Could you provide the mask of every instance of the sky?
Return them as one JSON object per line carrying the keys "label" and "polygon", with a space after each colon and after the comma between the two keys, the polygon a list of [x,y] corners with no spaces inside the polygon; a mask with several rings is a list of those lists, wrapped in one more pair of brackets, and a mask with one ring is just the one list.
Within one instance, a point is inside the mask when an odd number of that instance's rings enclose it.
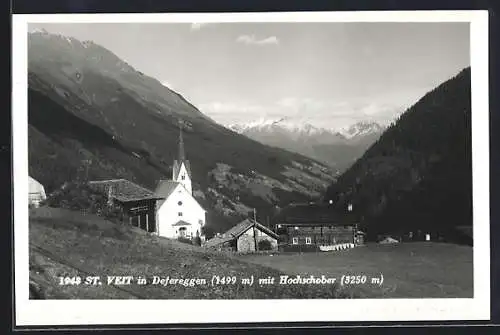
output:
{"label": "sky", "polygon": [[370,22],[256,23],[74,23],[29,24],[29,29],[42,28],[50,32],[74,37],[81,40],[91,40],[110,50],[137,70],[155,78],[182,95],[202,111],[216,121],[225,125],[258,122],[258,120],[288,118],[291,122],[308,123],[320,127],[337,129],[361,121],[389,122],[433,88],[470,65],[469,23],[458,22],[428,23],[398,23]]}

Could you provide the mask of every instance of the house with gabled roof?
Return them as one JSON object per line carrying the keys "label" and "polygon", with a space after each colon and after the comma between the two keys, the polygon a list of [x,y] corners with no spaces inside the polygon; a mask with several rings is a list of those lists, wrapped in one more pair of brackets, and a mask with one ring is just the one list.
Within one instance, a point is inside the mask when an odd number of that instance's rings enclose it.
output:
{"label": "house with gabled roof", "polygon": [[[278,235],[270,229],[254,220],[250,219],[245,219],[245,220],[236,225],[224,233],[209,240],[205,243],[204,247],[221,250],[229,250],[239,252],[252,252],[266,250],[278,250]],[[267,246],[264,248],[264,244]]]}
{"label": "house with gabled roof", "polygon": [[157,197],[162,199],[157,201],[157,211],[158,235],[170,238],[191,238],[200,237],[203,241],[203,235],[202,228],[206,222],[206,211],[193,196],[192,187],[192,176],[190,162],[186,158],[182,133],[182,127],[180,127],[178,159],[174,160],[171,180],[161,180],[158,182],[154,192]]}

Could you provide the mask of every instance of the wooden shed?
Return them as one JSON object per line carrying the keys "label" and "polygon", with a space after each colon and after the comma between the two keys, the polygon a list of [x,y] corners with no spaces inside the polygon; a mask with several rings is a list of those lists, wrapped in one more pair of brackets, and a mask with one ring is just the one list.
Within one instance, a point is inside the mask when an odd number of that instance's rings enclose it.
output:
{"label": "wooden shed", "polygon": [[89,187],[101,192],[107,194],[108,202],[113,203],[121,207],[123,215],[123,220],[134,226],[138,227],[149,232],[157,233],[158,229],[156,219],[156,201],[162,199],[149,190],[128,180],[122,179],[112,179],[114,180],[92,181],[88,183]]}

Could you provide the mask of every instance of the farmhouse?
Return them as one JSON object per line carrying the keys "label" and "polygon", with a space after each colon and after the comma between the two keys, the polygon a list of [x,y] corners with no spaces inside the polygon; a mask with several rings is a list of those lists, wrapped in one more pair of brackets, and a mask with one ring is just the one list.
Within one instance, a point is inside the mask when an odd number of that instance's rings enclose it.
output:
{"label": "farmhouse", "polygon": [[158,233],[158,227],[156,219],[156,202],[161,199],[149,190],[125,179],[113,179],[115,180],[91,181],[87,184],[96,191],[107,194],[108,204],[118,205],[122,210],[123,215],[122,219],[129,222],[132,225],[140,228],[152,233]]}
{"label": "farmhouse", "polygon": [[29,197],[28,199],[30,208],[31,207],[38,207],[40,204],[40,202],[46,199],[46,195],[44,187],[42,184],[30,176],[29,177]]}
{"label": "farmhouse", "polygon": [[354,216],[346,209],[343,213],[336,209],[331,205],[310,203],[306,204],[293,204],[283,208],[274,220],[275,226],[275,231],[280,235],[280,241],[284,247],[299,247],[316,249],[320,246],[332,246],[346,244],[352,245],[361,242],[360,234],[357,229],[357,221]]}
{"label": "farmhouse", "polygon": [[246,219],[220,236],[217,236],[207,241],[204,247],[222,250],[228,250],[240,252],[252,252],[260,250],[277,250],[278,244],[278,235],[268,228],[253,220],[249,219]]}
{"label": "farmhouse", "polygon": [[190,162],[186,159],[182,131],[182,127],[180,127],[178,159],[174,160],[172,180],[160,180],[157,184],[155,191],[156,196],[162,199],[157,201],[157,211],[158,235],[170,238],[190,238],[199,237],[203,239],[202,227],[206,224],[206,212],[193,196],[192,187],[192,176]]}

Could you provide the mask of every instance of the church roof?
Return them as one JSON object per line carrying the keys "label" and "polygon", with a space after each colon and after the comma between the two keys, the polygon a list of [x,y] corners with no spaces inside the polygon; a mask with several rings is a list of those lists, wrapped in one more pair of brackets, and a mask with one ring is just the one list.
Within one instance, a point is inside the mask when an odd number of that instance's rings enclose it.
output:
{"label": "church roof", "polygon": [[181,183],[170,180],[160,180],[157,184],[155,191],[155,194],[159,197],[163,198],[163,200],[159,203],[160,207],[162,203],[173,193],[175,189],[175,188]]}
{"label": "church roof", "polygon": [[155,194],[164,198],[168,198],[170,195],[180,183],[175,181],[169,180],[159,180],[157,184],[155,191]]}
{"label": "church roof", "polygon": [[145,188],[130,181],[123,179],[112,179],[114,180],[90,181],[88,183],[90,187],[96,190],[108,194],[111,187],[112,197],[121,202],[125,202],[143,200],[147,200],[162,199],[151,191]]}
{"label": "church roof", "polygon": [[189,160],[185,160],[181,161],[177,160],[174,160],[173,169],[173,173],[174,179],[177,179],[180,172],[181,165],[182,161],[185,165],[189,178],[192,179],[190,164]]}

